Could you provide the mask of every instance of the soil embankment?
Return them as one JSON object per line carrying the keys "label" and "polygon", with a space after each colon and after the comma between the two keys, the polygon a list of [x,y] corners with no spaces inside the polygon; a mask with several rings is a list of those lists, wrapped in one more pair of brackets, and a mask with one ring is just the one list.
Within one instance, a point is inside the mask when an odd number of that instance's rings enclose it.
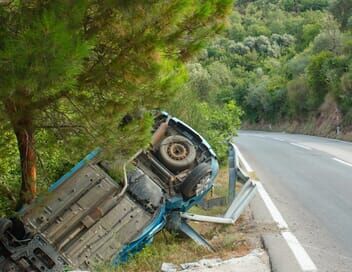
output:
{"label": "soil embankment", "polygon": [[352,141],[352,124],[349,124],[338,109],[337,104],[330,99],[326,99],[323,104],[316,113],[304,118],[298,118],[290,120],[282,120],[272,123],[264,121],[256,123],[249,123],[244,121],[241,128],[248,130],[258,130],[293,133],[311,135],[331,138],[348,141]]}

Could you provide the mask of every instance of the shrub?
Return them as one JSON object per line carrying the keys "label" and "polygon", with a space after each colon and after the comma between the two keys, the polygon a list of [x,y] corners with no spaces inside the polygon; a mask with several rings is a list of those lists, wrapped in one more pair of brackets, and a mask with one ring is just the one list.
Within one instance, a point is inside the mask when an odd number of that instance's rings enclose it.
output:
{"label": "shrub", "polygon": [[327,64],[330,59],[333,58],[333,54],[327,51],[323,51],[318,54],[313,56],[310,61],[310,63],[307,68],[307,77],[309,85],[311,89],[310,96],[312,103],[314,109],[320,106],[329,90],[329,85],[327,79],[327,73],[328,69]]}
{"label": "shrub", "polygon": [[309,103],[309,86],[305,77],[301,76],[289,82],[287,86],[287,94],[289,111],[289,115],[292,117],[302,116],[306,115],[309,111],[310,110]]}

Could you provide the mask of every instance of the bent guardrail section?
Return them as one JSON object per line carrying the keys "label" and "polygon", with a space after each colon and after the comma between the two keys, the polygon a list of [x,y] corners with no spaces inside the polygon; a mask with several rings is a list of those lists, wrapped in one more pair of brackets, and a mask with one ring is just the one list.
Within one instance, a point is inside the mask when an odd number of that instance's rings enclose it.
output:
{"label": "bent guardrail section", "polygon": [[[190,213],[185,212],[180,214],[182,221],[186,224],[186,220],[224,224],[234,224],[258,191],[256,182],[253,180],[254,176],[254,172],[245,159],[237,147],[234,143],[229,143],[229,185],[228,200],[231,203],[223,216],[209,216]],[[197,243],[209,249],[209,242],[204,243],[204,239],[199,233],[195,239],[195,233],[193,232],[189,234],[183,231]],[[236,194],[236,181],[239,180],[243,185],[237,196]]]}

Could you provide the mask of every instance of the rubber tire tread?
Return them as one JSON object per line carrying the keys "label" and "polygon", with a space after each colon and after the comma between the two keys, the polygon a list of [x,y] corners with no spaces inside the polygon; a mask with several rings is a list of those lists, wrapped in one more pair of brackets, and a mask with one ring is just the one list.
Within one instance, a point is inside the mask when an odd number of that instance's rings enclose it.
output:
{"label": "rubber tire tread", "polygon": [[209,164],[204,162],[195,167],[182,184],[180,188],[182,195],[187,199],[192,197],[195,195],[194,188],[200,181],[203,177],[207,175],[211,172],[211,168]]}

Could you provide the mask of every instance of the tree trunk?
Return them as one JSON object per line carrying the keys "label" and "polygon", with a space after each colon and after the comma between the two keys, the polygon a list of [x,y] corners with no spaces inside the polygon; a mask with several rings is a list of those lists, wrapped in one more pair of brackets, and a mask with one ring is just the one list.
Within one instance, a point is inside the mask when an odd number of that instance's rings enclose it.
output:
{"label": "tree trunk", "polygon": [[22,126],[15,128],[15,132],[17,139],[20,156],[21,167],[22,173],[22,182],[21,186],[19,206],[21,206],[24,204],[29,204],[34,198],[36,194],[36,157],[34,145],[34,133],[33,129],[32,122],[26,118],[28,120],[23,120],[23,122],[19,122],[24,126]]}
{"label": "tree trunk", "polygon": [[[20,197],[18,207],[19,208],[24,204],[29,204],[34,198],[36,194],[36,154],[34,144],[34,132],[33,117],[32,113],[29,108],[25,103],[17,103],[9,100],[5,102],[6,110],[10,120],[13,129],[17,139],[19,153],[20,155],[21,172],[22,180],[20,193]],[[21,101],[26,101],[27,96],[23,95],[24,99]]]}

